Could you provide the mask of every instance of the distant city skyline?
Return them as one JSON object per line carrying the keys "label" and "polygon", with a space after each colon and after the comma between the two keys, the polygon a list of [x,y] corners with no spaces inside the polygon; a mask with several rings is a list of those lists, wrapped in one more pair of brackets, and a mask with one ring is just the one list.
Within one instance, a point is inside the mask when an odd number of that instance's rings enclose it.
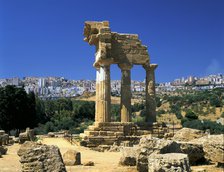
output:
{"label": "distant city skyline", "polygon": [[[114,1],[107,2],[102,0],[94,2],[90,1],[85,2],[68,0],[64,1],[55,0],[35,1],[24,0],[18,1],[14,0],[6,1],[0,0],[0,78],[6,78],[30,76],[62,76],[69,79],[86,79],[95,80],[95,70],[92,66],[95,52],[94,47],[89,47],[83,40],[83,29],[85,20],[108,20],[113,31],[138,34],[143,44],[148,46],[148,51],[150,55],[152,63],[157,63],[159,66],[156,72],[156,82],[167,82],[178,78],[192,76],[203,76],[211,74],[224,73],[224,10],[224,0],[181,0],[169,0],[171,1],[162,0],[154,1],[150,0],[146,1],[142,0],[136,1],[132,0]],[[132,80],[144,80],[145,76],[145,70],[140,66],[134,66],[132,72]],[[120,69],[114,64],[111,68],[111,78],[118,81],[121,77]]]}
{"label": "distant city skyline", "polygon": [[[68,78],[64,76],[24,76],[20,77],[16,76],[14,77],[1,77],[0,80],[5,79],[10,79],[17,78],[21,79],[28,78],[40,78],[38,79],[43,78],[63,78],[68,80],[72,80],[76,81],[81,80],[87,80],[85,81],[89,80],[94,81],[97,79],[93,78],[94,79],[82,78],[78,79]],[[224,77],[224,73],[213,73],[215,74],[211,74],[200,76],[195,75],[181,76],[176,78],[172,78],[171,80],[163,82],[158,82],[156,83],[161,83],[172,82],[176,80],[187,79],[192,77],[195,78],[202,78],[212,76],[217,76],[222,75],[220,76]],[[130,79],[133,81],[138,81],[142,82],[146,79],[144,78],[142,79]],[[112,79],[112,81],[121,80],[120,78],[116,79]]]}

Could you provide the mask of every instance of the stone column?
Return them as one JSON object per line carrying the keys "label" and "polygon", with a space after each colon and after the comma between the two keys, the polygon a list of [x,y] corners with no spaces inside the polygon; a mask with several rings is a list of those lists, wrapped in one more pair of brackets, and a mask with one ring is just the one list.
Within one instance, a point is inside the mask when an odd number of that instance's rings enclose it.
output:
{"label": "stone column", "polygon": [[96,68],[96,92],[95,107],[95,122],[98,122],[99,110],[99,90],[100,92],[99,88],[100,82],[99,82],[100,68]]}
{"label": "stone column", "polygon": [[155,122],[156,120],[156,101],[155,84],[155,69],[156,69],[158,65],[156,64],[151,64],[149,65],[144,65],[143,67],[145,68],[146,72],[146,105],[146,122]]}
{"label": "stone column", "polygon": [[97,122],[110,122],[111,120],[110,110],[111,104],[111,97],[110,72],[110,65],[101,65],[99,70],[98,77],[98,91],[97,96],[98,101],[96,107],[97,108],[96,115]]}
{"label": "stone column", "polygon": [[131,122],[131,76],[130,71],[132,67],[132,65],[128,64],[121,64],[117,65],[120,67],[122,73],[121,86],[121,102],[120,106],[121,116],[121,122]]}

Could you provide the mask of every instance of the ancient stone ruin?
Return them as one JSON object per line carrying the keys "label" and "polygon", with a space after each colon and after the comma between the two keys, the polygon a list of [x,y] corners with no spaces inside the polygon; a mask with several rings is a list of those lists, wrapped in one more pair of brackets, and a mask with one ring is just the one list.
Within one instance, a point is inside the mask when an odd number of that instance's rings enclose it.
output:
{"label": "ancient stone ruin", "polygon": [[34,131],[32,129],[28,128],[26,128],[26,131],[22,133],[19,134],[19,143],[22,144],[26,141],[34,141],[35,140]]}
{"label": "ancient stone ruin", "polygon": [[4,130],[0,130],[0,157],[1,159],[2,155],[5,155],[7,151],[8,150],[5,146],[9,144],[9,135],[5,133],[5,131]]}
{"label": "ancient stone ruin", "polygon": [[[124,136],[126,136],[140,135],[143,130],[148,130],[156,120],[155,84],[155,76],[154,72],[158,65],[156,64],[151,64],[148,52],[147,47],[143,45],[139,39],[137,34],[124,34],[113,32],[111,32],[108,21],[99,22],[91,21],[85,22],[84,33],[84,40],[90,45],[96,46],[95,61],[93,65],[96,69],[96,88],[95,123],[86,130],[81,136],[87,140],[87,146],[95,146],[105,144],[105,145],[112,144],[116,141],[124,139]],[[146,95],[145,99],[146,107],[145,125],[140,126],[131,122],[131,69],[134,65],[142,65],[146,72]],[[110,66],[116,63],[121,70],[122,75],[121,82],[121,100],[120,104],[121,122],[111,122],[111,97],[110,70]]]}
{"label": "ancient stone ruin", "polygon": [[43,172],[43,171],[50,172],[66,172],[65,164],[64,163],[60,152],[58,147],[56,146],[50,146],[42,144],[39,144],[34,142],[26,141],[24,144],[23,143],[17,153],[20,157],[20,162],[22,167],[22,171],[25,172],[32,172],[36,171]]}

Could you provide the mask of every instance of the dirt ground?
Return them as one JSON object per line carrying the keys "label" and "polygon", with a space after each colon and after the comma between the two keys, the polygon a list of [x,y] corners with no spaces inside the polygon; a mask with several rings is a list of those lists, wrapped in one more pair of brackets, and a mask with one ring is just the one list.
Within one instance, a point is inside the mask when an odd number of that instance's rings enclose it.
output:
{"label": "dirt ground", "polygon": [[[118,152],[110,152],[104,153],[90,150],[90,149],[84,147],[76,146],[72,146],[69,142],[62,138],[44,138],[41,142],[48,145],[55,145],[59,147],[62,155],[64,153],[69,149],[73,149],[77,150],[81,152],[81,161],[82,163],[90,161],[93,161],[95,164],[95,166],[87,167],[89,166],[81,166],[83,165],[76,166],[66,167],[67,171],[70,172],[75,172],[73,171],[82,172],[137,172],[137,170],[133,167],[126,167],[118,166],[119,159],[120,157],[120,153]],[[0,172],[20,172],[21,170],[20,164],[19,161],[19,157],[17,154],[17,152],[20,146],[19,144],[15,144],[12,146],[8,146],[8,150],[7,155],[4,155],[3,158],[0,158]]]}
{"label": "dirt ground", "polygon": [[[118,165],[119,160],[120,156],[120,152],[101,152],[93,151],[87,148],[78,146],[74,146],[69,143],[69,142],[62,138],[44,138],[41,142],[48,145],[55,145],[59,147],[62,155],[64,153],[69,149],[73,149],[77,150],[81,152],[81,159],[82,163],[89,161],[93,161],[96,165],[91,167],[83,166],[82,165],[76,166],[66,167],[67,171],[70,172],[75,172],[73,171],[82,172],[137,172],[136,168],[134,167],[123,167]],[[21,170],[19,159],[17,152],[20,146],[19,144],[15,144],[12,146],[8,146],[8,150],[7,155],[4,155],[3,158],[0,158],[0,172],[20,172]],[[214,167],[214,165],[209,165],[204,166],[192,167],[193,172],[195,171],[195,172],[201,169],[204,169],[208,172],[223,172],[223,169],[218,168],[220,169]]]}

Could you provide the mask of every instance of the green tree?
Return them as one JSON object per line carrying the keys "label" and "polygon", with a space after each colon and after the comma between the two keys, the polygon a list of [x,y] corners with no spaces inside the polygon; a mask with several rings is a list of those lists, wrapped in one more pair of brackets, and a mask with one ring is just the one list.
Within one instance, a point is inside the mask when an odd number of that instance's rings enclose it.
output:
{"label": "green tree", "polygon": [[211,95],[209,99],[211,106],[220,107],[222,106],[222,103],[219,97],[218,96],[213,94],[214,95]]}
{"label": "green tree", "polygon": [[25,92],[24,88],[17,88],[14,86],[7,86],[3,88],[0,88],[0,128],[4,129],[4,130],[8,131],[12,129],[19,129],[17,130],[23,129],[27,127],[32,127],[36,125],[36,120],[35,101],[35,97],[33,93],[29,95]]}
{"label": "green tree", "polygon": [[116,122],[120,121],[120,105],[114,104],[112,104],[111,107],[111,113],[112,121],[118,121]]}
{"label": "green tree", "polygon": [[190,121],[193,120],[198,119],[198,117],[192,110],[188,110],[186,113],[185,117]]}

